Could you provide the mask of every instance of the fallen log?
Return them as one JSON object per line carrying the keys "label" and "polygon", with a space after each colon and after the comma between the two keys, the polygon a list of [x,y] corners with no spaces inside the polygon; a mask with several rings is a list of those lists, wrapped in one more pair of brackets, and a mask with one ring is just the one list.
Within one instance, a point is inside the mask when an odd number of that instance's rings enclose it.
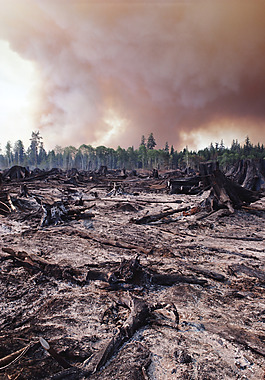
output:
{"label": "fallen log", "polygon": [[184,276],[177,274],[154,274],[151,279],[153,284],[161,285],[165,286],[169,286],[173,285],[177,283],[182,283],[197,284],[203,286],[207,284],[207,280],[201,279],[200,279],[193,277]]}
{"label": "fallen log", "polygon": [[[133,202],[145,204],[146,203],[153,204],[165,204],[170,203],[179,204],[183,203],[183,200],[176,199],[174,200],[169,200],[165,201],[165,200],[145,199],[138,199],[138,198]],[[126,202],[129,200],[125,198],[124,199],[118,198],[99,198],[97,199],[106,202],[104,201],[117,202]],[[130,200],[131,202],[131,199]]]}
{"label": "fallen log", "polygon": [[228,341],[238,344],[255,353],[265,358],[265,343],[264,345],[265,340],[263,335],[251,332],[247,329],[240,328],[234,325],[228,324],[223,325],[219,323],[217,324],[211,323],[207,323],[205,326],[208,331],[218,335],[222,337]]}
{"label": "fallen log", "polygon": [[138,219],[132,218],[130,220],[131,223],[140,224],[146,224],[155,222],[165,217],[178,213],[189,210],[190,207],[189,206],[185,206],[187,207],[180,208],[176,210],[171,210],[157,214],[149,215],[144,216]]}
{"label": "fallen log", "polygon": [[217,235],[210,235],[211,238],[218,239],[234,240],[251,241],[262,241],[265,240],[261,237],[253,236],[252,237],[246,236],[241,236]]}
{"label": "fallen log", "polygon": [[200,176],[194,176],[194,177],[179,179],[170,179],[168,182],[167,186],[170,194],[182,194],[195,195],[199,193],[203,190],[203,188]]}
{"label": "fallen log", "polygon": [[223,275],[219,273],[214,272],[210,270],[202,268],[192,265],[187,265],[186,267],[194,272],[198,274],[200,274],[208,278],[210,278],[216,281],[220,282],[224,282],[226,281],[226,277]]}
{"label": "fallen log", "polygon": [[[199,279],[193,276],[183,276],[178,273],[162,274],[152,270],[148,267],[147,269],[142,267],[138,258],[128,260],[123,260],[117,269],[107,272],[101,271],[89,270],[86,277],[87,282],[95,280],[99,280],[108,283],[110,288],[114,290],[123,289],[127,290],[128,288],[126,284],[137,286],[149,287],[153,285],[171,286],[177,283],[184,283],[197,284],[203,286],[207,285],[207,280],[203,279]],[[217,277],[221,280],[222,277],[216,274],[216,279]]]}
{"label": "fallen log", "polygon": [[253,277],[263,282],[265,282],[265,272],[259,269],[255,269],[247,266],[243,264],[232,264],[234,265],[230,265],[229,268],[232,273],[243,273],[249,276],[249,277]]}
{"label": "fallen log", "polygon": [[52,277],[56,279],[70,281],[78,285],[83,285],[83,281],[78,279],[78,275],[82,275],[79,270],[68,266],[66,267],[62,267],[55,263],[52,263],[39,257],[33,253],[29,254],[24,251],[16,251],[9,247],[2,247],[2,251],[8,255],[1,259],[12,259],[15,265],[23,267],[28,270],[32,273],[36,273],[41,272],[48,277]]}
{"label": "fallen log", "polygon": [[103,245],[111,246],[121,248],[123,249],[134,250],[140,253],[149,254],[151,250],[152,249],[147,249],[143,247],[134,244],[123,242],[117,240],[111,239],[102,238],[98,235],[89,234],[85,232],[76,230],[63,229],[63,232],[69,235],[70,236],[74,235],[84,239],[90,239]]}

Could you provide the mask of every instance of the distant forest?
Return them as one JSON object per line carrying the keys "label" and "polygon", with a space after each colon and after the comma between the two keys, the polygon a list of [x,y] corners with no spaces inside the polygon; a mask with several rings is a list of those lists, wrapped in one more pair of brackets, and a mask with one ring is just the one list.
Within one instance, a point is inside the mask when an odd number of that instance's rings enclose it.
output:
{"label": "distant forest", "polygon": [[39,131],[32,132],[29,146],[26,150],[21,140],[16,141],[13,147],[9,141],[3,150],[0,150],[0,167],[3,169],[16,165],[25,166],[31,168],[50,169],[54,167],[60,168],[66,170],[74,168],[87,171],[94,170],[98,170],[102,165],[106,166],[110,169],[168,169],[174,169],[190,167],[197,170],[200,162],[212,160],[218,160],[222,168],[227,168],[241,159],[265,159],[265,153],[264,144],[253,145],[248,137],[246,137],[244,144],[240,145],[237,140],[233,140],[230,148],[224,146],[223,141],[219,143],[211,143],[209,147],[196,151],[189,150],[187,147],[180,151],[175,150],[173,146],[166,142],[164,149],[156,149],[156,142],[152,132],[146,139],[143,135],[136,150],[133,146],[126,149],[119,147],[115,149],[102,146],[94,147],[84,144],[77,148],[70,146],[64,148],[57,146],[52,150],[46,151]]}

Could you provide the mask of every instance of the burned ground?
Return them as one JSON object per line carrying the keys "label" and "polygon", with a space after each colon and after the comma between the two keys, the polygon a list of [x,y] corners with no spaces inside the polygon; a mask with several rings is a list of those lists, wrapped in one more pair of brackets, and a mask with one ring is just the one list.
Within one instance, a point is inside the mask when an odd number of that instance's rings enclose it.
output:
{"label": "burned ground", "polygon": [[[39,172],[35,177],[15,178],[3,183],[2,191],[9,195],[15,210],[6,211],[0,217],[1,246],[0,299],[1,316],[0,357],[0,379],[82,379],[166,379],[263,379],[265,368],[265,309],[264,298],[265,276],[265,199],[261,194],[257,201],[228,212],[207,212],[202,208],[211,190],[190,194],[168,194],[166,178],[146,178],[142,176],[115,179],[115,174],[94,178],[83,175],[67,178],[60,172],[53,171],[49,176]],[[70,365],[66,369],[39,344],[39,338],[45,339],[56,352]],[[53,209],[47,223],[43,223],[46,208],[60,205],[60,211]],[[22,354],[15,363],[7,356],[20,350]],[[22,192],[21,184],[27,185],[26,194]]]}

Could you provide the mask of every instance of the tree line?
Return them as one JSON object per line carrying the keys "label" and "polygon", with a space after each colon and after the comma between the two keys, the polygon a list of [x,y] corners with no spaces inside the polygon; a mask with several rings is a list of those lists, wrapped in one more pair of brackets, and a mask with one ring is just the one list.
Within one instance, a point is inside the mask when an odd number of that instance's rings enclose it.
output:
{"label": "tree line", "polygon": [[66,170],[74,168],[87,171],[98,170],[102,165],[106,166],[110,169],[154,169],[183,169],[190,167],[197,170],[200,162],[212,160],[218,160],[222,167],[226,168],[233,164],[240,159],[265,159],[265,153],[264,145],[259,143],[254,146],[247,135],[243,145],[234,139],[230,148],[224,146],[223,141],[213,144],[203,149],[196,151],[189,150],[187,147],[180,151],[175,150],[173,146],[166,142],[163,149],[156,149],[156,141],[152,132],[146,139],[143,135],[140,140],[139,147],[136,149],[132,146],[127,149],[122,148],[119,146],[115,149],[103,146],[93,147],[90,145],[83,144],[78,148],[71,146],[63,148],[57,145],[53,150],[45,151],[43,140],[39,131],[33,131],[31,137],[29,146],[26,150],[21,140],[17,140],[13,147],[9,141],[5,146],[4,151],[0,150],[0,168],[3,169],[16,165],[25,166],[31,169],[37,167],[41,169],[49,169],[56,167]]}

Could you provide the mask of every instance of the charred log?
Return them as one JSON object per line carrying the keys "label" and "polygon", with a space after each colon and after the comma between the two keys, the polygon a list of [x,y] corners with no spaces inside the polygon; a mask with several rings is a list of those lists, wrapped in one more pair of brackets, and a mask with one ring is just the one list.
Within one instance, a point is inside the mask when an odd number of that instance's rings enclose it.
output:
{"label": "charred log", "polygon": [[152,223],[158,221],[163,218],[167,217],[176,213],[188,211],[189,207],[184,207],[176,210],[171,210],[167,211],[157,214],[149,215],[136,219],[132,218],[130,221],[133,223],[138,224],[145,224]]}
{"label": "charred log", "polygon": [[79,285],[83,285],[83,281],[78,279],[81,274],[79,270],[68,266],[63,267],[55,263],[52,263],[32,253],[30,254],[24,251],[16,251],[12,248],[8,247],[3,247],[2,251],[6,253],[6,255],[1,257],[1,260],[12,260],[15,266],[23,267],[31,273],[33,274],[41,272],[48,277],[52,277],[56,279],[70,281],[74,283]]}
{"label": "charred log", "polygon": [[[86,281],[94,280],[98,280],[109,283],[109,289],[115,290],[122,289],[127,290],[131,287],[125,285],[140,286],[147,288],[153,285],[171,286],[177,283],[182,283],[197,284],[203,286],[207,284],[207,280],[197,278],[193,276],[184,276],[177,273],[170,273],[162,274],[152,270],[149,268],[144,268],[140,263],[139,258],[128,260],[123,260],[117,269],[107,272],[96,270],[89,270],[86,277]],[[212,277],[218,277],[218,280],[223,281],[224,279],[213,272]],[[211,273],[207,273],[209,278]]]}
{"label": "charred log", "polygon": [[200,176],[196,176],[192,177],[183,179],[170,179],[168,182],[168,186],[170,194],[187,194],[194,195],[200,193],[203,189],[201,178]]}
{"label": "charred log", "polygon": [[95,215],[92,213],[85,212],[91,207],[79,207],[70,209],[66,208],[66,204],[61,201],[59,201],[52,204],[53,205],[42,203],[42,207],[43,213],[40,224],[41,227],[52,225],[57,225],[66,221],[76,219],[76,220],[83,219],[89,219],[94,217]]}

